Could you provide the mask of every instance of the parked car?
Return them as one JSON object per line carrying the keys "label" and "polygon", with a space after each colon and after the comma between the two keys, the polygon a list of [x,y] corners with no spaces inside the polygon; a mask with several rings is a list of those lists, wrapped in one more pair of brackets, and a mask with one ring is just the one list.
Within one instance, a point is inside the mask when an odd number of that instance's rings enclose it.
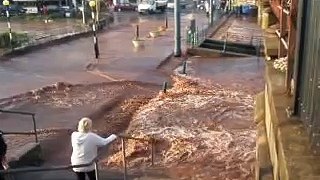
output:
{"label": "parked car", "polygon": [[197,3],[197,7],[200,11],[201,10],[205,11],[206,10],[205,1],[206,0],[201,0],[201,1]]}
{"label": "parked car", "polygon": [[[172,9],[174,9],[174,0],[168,0],[167,7],[167,8]],[[180,5],[181,9],[185,9],[187,5],[187,4],[185,0],[180,0]]]}
{"label": "parked car", "polygon": [[130,3],[120,3],[115,5],[114,6],[114,10],[116,11],[120,11],[118,12],[123,11],[137,11],[138,7],[136,4]]}
{"label": "parked car", "polygon": [[61,6],[57,9],[59,9],[59,13],[63,14],[64,17],[71,17],[75,16],[76,12],[76,9],[74,7],[68,6]]}
{"label": "parked car", "polygon": [[[18,15],[25,14],[27,10],[23,8],[24,7],[18,5],[12,4],[11,6],[10,4],[9,11],[9,12],[11,16],[16,15]],[[6,9],[5,7],[1,5],[0,8],[0,13],[2,16],[6,16]]]}

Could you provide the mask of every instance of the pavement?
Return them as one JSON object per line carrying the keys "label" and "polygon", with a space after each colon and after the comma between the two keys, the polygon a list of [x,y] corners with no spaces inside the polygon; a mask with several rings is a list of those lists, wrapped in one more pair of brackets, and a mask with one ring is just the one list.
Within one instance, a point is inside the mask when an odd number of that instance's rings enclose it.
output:
{"label": "pavement", "polygon": [[261,28],[257,25],[255,17],[242,16],[236,17],[237,16],[232,16],[228,21],[228,22],[223,25],[211,38],[217,40],[225,41],[226,37],[228,42],[232,42],[251,45],[256,46],[260,45],[261,46],[263,41],[262,38],[262,32]]}
{"label": "pavement", "polygon": [[[189,57],[188,60],[190,64],[189,71],[194,78],[198,78],[205,82],[209,82],[223,86],[232,89],[241,89],[252,95],[259,93],[262,89],[264,82],[263,75],[264,77],[264,68],[265,64],[263,58],[255,56],[243,57],[223,57],[219,56],[215,58],[203,57]],[[234,42],[243,44],[256,46],[262,42],[262,30],[256,23],[254,17],[244,16],[232,16],[221,26],[217,30],[209,39],[219,40],[224,41],[227,36],[227,42]]]}
{"label": "pavement", "polygon": [[263,58],[253,57],[231,57],[209,58],[195,57],[191,57],[187,59],[190,61],[190,67],[189,73],[195,78],[201,79],[202,82],[209,82],[213,84],[218,84],[226,88],[231,89],[237,90],[241,89],[249,94],[254,95],[262,91],[264,86],[264,68],[265,64]]}
{"label": "pavement", "polygon": [[[50,37],[73,32],[78,32],[83,31],[88,29],[89,27],[82,25],[80,20],[70,19],[58,19],[56,20],[51,21],[53,22],[45,23],[44,21],[38,20],[13,20],[11,21],[11,25],[12,31],[22,33],[24,33],[28,34],[29,38],[32,40],[38,40]],[[0,32],[6,32],[8,31],[7,27],[7,23],[4,21],[0,21]]]}

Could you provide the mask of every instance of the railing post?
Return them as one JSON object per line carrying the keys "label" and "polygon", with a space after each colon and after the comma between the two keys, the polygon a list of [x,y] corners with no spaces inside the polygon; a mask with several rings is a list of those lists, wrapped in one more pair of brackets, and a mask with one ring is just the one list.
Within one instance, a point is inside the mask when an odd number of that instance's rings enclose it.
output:
{"label": "railing post", "polygon": [[223,51],[225,54],[227,46],[228,33],[227,31],[226,37],[224,41]]}
{"label": "railing post", "polygon": [[37,128],[35,118],[35,114],[32,114],[33,128],[34,128],[35,140],[37,144],[38,142]]}
{"label": "railing post", "polygon": [[254,31],[253,29],[252,32],[252,33],[250,41],[250,45],[253,45]]}
{"label": "railing post", "polygon": [[257,61],[259,61],[260,56],[259,58],[260,54],[261,43],[259,38],[256,51]]}
{"label": "railing post", "polygon": [[126,156],[125,141],[125,139],[123,138],[121,138],[122,147],[123,159],[123,164],[124,170],[123,168],[124,174],[124,180],[127,180],[127,169]]}
{"label": "railing post", "polygon": [[95,167],[95,174],[96,180],[99,180],[99,174],[98,161],[95,161],[94,165]]}
{"label": "railing post", "polygon": [[199,44],[199,30],[197,26],[196,28],[196,46],[200,45]]}
{"label": "railing post", "polygon": [[152,137],[151,142],[151,159],[152,167],[154,164],[154,160],[155,148],[155,144],[154,137]]}

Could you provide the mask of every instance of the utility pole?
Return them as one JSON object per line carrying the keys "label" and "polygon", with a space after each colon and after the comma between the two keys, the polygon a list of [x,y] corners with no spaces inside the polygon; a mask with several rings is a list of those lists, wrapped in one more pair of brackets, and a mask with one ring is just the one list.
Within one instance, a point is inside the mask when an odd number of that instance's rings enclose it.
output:
{"label": "utility pole", "polygon": [[9,36],[10,44],[11,49],[13,49],[12,38],[12,32],[10,20],[10,11],[9,13],[10,4],[9,0],[5,0],[3,1],[3,5],[6,9],[7,23],[7,24],[9,32]]}
{"label": "utility pole", "polygon": [[175,38],[174,55],[176,57],[180,57],[181,55],[181,32],[180,11],[180,0],[174,0],[174,11],[175,33]]}
{"label": "utility pole", "polygon": [[82,0],[82,9],[83,7],[82,12],[82,20],[83,24],[86,24],[85,9],[85,5],[86,6],[85,0]]}
{"label": "utility pole", "polygon": [[209,13],[210,22],[210,26],[213,26],[214,16],[214,6],[213,8],[214,4],[214,0],[210,0],[209,4],[210,8],[209,6],[210,12],[209,11],[210,15]]}
{"label": "utility pole", "polygon": [[92,20],[93,20],[92,25],[93,34],[94,46],[95,58],[98,59],[99,57],[99,49],[97,35],[96,19],[95,14],[96,1],[95,0],[91,0],[89,3],[90,8],[91,6]]}
{"label": "utility pole", "polygon": [[[76,0],[72,0],[72,3],[76,11],[78,9],[78,5]],[[44,0],[42,0],[42,1],[43,1]]]}
{"label": "utility pole", "polygon": [[96,21],[99,25],[100,11],[100,0],[95,0],[96,2]]}

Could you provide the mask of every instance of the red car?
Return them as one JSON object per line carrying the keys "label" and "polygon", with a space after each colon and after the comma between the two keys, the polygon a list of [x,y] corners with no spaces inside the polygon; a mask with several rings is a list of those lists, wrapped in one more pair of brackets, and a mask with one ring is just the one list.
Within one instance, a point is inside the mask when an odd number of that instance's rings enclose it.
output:
{"label": "red car", "polygon": [[120,11],[118,12],[123,11],[137,11],[137,5],[129,3],[120,3],[116,5],[115,4],[114,9],[116,11]]}

